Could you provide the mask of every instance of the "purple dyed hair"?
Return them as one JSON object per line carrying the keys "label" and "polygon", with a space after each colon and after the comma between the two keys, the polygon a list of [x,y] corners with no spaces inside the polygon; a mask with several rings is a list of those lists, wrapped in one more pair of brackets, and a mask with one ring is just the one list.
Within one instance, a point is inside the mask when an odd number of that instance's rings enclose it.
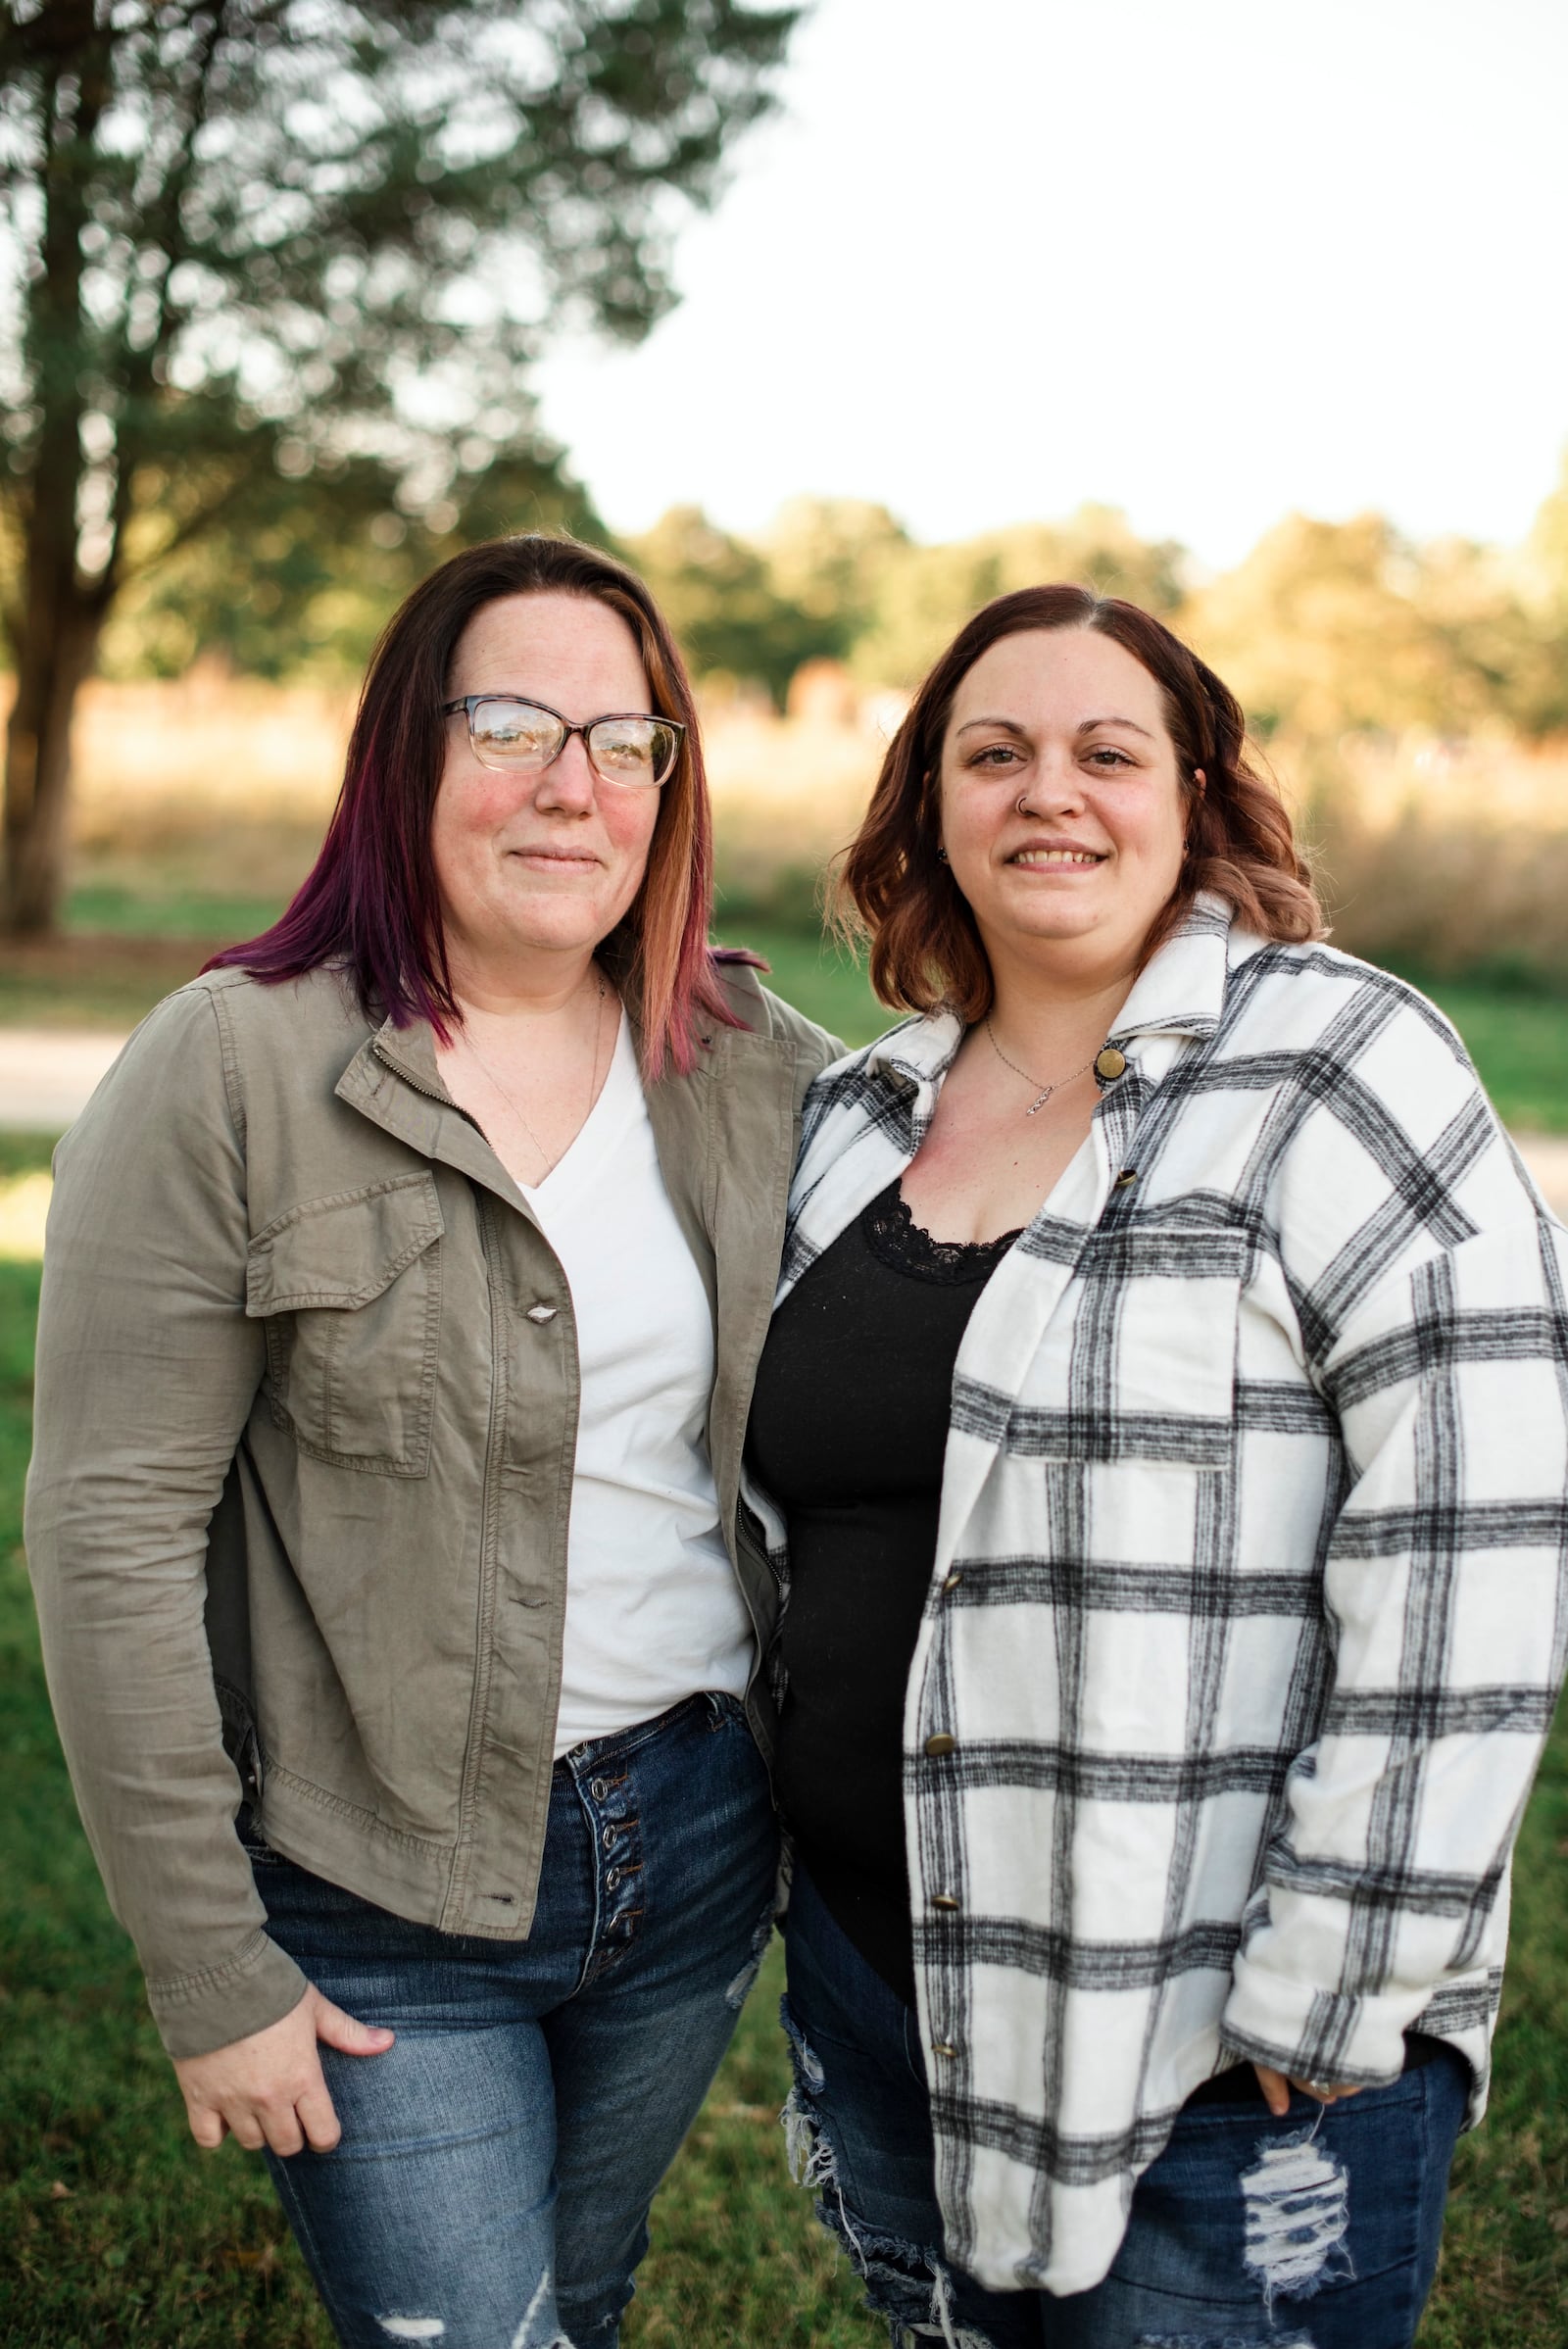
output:
{"label": "purple dyed hair", "polygon": [[615,559],[570,538],[529,534],[488,542],[451,558],[416,588],[389,622],[370,659],[347,754],[340,794],[318,859],[281,918],[260,937],[220,952],[206,967],[241,966],[264,983],[280,983],[330,963],[345,969],[367,1016],[390,1017],[396,1027],[426,1019],[444,1043],[463,1022],[448,964],[441,906],[428,846],[431,820],[445,757],[445,721],[440,712],[458,641],[475,613],[493,601],[521,594],[565,594],[599,602],[624,617],[638,642],[656,711],[686,727],[677,766],[664,786],[642,887],[610,943],[617,971],[636,981],[645,1071],[658,1078],[668,1060],[680,1074],[692,1068],[704,1024],[743,1025],[726,1003],[715,972],[718,961],[757,959],[710,950],[712,852],[710,812],[694,697],[674,637],[644,582]]}

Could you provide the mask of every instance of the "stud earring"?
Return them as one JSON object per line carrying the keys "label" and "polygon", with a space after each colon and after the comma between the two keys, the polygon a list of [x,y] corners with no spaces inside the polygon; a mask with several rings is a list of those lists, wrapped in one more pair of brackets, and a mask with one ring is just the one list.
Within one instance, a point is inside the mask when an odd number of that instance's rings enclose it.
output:
{"label": "stud earring", "polygon": [[944,846],[938,845],[936,852],[938,860],[946,864],[949,862],[948,853]]}

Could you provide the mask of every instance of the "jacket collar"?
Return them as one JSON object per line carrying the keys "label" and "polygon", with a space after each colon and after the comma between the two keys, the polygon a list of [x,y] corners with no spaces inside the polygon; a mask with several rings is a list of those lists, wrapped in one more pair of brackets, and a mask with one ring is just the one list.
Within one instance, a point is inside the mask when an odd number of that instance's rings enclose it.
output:
{"label": "jacket collar", "polygon": [[1200,1039],[1214,1036],[1224,1009],[1233,917],[1230,903],[1212,892],[1200,893],[1180,924],[1139,974],[1107,1039],[1119,1045],[1134,1038],[1160,1034]]}
{"label": "jacket collar", "polygon": [[[1198,896],[1182,921],[1140,973],[1106,1040],[1119,1046],[1159,1035],[1205,1040],[1215,1034],[1222,1016],[1232,942],[1233,908],[1224,898],[1205,891]],[[867,1077],[884,1077],[901,1090],[937,1091],[967,1032],[956,1014],[944,1011],[906,1021],[871,1046],[865,1064]]]}
{"label": "jacket collar", "polygon": [[[389,1018],[356,1050],[335,1089],[339,1098],[425,1155],[454,1166],[531,1220],[530,1210],[475,1122],[452,1099],[440,1075],[433,1030],[423,1019],[399,1027]],[[695,1068],[684,1078],[671,1070],[645,1090],[662,1171],[684,1228],[701,1217],[710,1088],[703,1080],[744,1055],[754,1070],[792,1059],[797,1049],[790,1039],[716,1023],[704,1036]],[[619,959],[605,957],[635,1038],[640,1042],[641,994],[636,972]],[[746,995],[761,996],[755,974],[747,968],[727,990],[746,1016]]]}
{"label": "jacket collar", "polygon": [[434,1031],[422,1018],[400,1028],[389,1016],[370,1039],[369,1049],[375,1057],[412,1084],[420,1093],[455,1106],[440,1075],[437,1061]]}

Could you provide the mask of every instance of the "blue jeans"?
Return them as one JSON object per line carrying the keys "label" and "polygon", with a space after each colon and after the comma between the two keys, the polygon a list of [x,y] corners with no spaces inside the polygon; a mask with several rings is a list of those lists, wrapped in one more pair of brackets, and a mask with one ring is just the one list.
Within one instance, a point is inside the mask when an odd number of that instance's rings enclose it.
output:
{"label": "blue jeans", "polygon": [[[1435,2270],[1449,2166],[1468,2092],[1469,2069],[1456,2051],[1428,2041],[1432,2060],[1409,2067],[1400,2081],[1324,2109],[1298,2093],[1278,2121],[1258,2097],[1186,2106],[1165,2151],[1137,2182],[1124,2245],[1103,2283],[1072,2296],[989,2291],[944,2262],[922,2054],[913,2014],[858,1953],[798,1867],[786,1923],[788,1988],[783,2014],[797,2068],[790,2115],[823,2221],[846,2244],[894,2341],[933,2339],[982,2349],[1409,2349]],[[1247,2259],[1263,2227],[1284,2217],[1297,2262],[1297,2288],[1268,2287]],[[1271,2197],[1268,2158],[1308,2137],[1303,2192],[1282,2209]]]}
{"label": "blue jeans", "polygon": [[700,1694],[637,1729],[578,1747],[556,1766],[537,1918],[522,1943],[450,1934],[401,1920],[253,1843],[252,1858],[272,1933],[324,1994],[356,2017],[396,2030],[395,2048],[374,2058],[320,2052],[344,2134],[333,2152],[268,2159],[286,2212],[340,2341],[352,2349],[426,2340],[461,2349],[613,2349],[647,2237],[648,2205],[709,2088],[768,1938],[776,1864],[776,1831],[764,1767],[738,1702]]}

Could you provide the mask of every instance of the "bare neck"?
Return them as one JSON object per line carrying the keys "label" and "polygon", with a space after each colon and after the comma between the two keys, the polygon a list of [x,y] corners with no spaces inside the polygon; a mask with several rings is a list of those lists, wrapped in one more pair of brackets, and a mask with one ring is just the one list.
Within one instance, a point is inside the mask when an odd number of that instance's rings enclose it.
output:
{"label": "bare neck", "polygon": [[557,953],[534,951],[508,956],[480,955],[448,950],[454,991],[466,1015],[478,1015],[482,1021],[543,1018],[559,1013],[591,989],[590,982],[596,968],[591,949]]}
{"label": "bare neck", "polygon": [[995,1029],[1021,1042],[1033,1036],[1050,1036],[1069,1058],[1080,1045],[1090,1052],[1103,1042],[1128,998],[1136,975],[1136,965],[1043,955],[999,954],[992,959],[994,994],[990,1016]]}

